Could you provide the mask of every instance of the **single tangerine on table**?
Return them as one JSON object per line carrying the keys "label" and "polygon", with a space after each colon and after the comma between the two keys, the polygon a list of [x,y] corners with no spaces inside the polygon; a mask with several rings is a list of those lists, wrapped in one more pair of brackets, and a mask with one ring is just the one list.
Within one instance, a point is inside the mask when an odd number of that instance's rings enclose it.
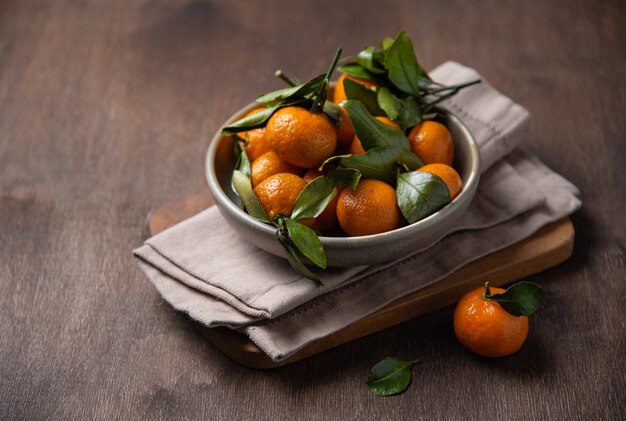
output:
{"label": "single tangerine on table", "polygon": [[358,83],[368,88],[376,87],[378,84],[370,80],[359,78],[343,73],[339,77],[336,83],[333,93],[333,102],[338,105],[347,99],[344,86],[344,80],[349,79]]}
{"label": "single tangerine on table", "polygon": [[[340,194],[339,190],[334,198],[330,201],[322,213],[315,218],[302,220],[299,222],[311,228],[322,232],[331,230],[338,225],[337,210],[337,206]],[[324,173],[316,169],[310,169],[303,177],[304,181],[308,184],[318,177],[326,175]]]}
{"label": "single tangerine on table", "polygon": [[[355,135],[353,139],[352,143],[350,147],[350,154],[355,155],[362,155],[366,152],[363,147],[359,138]],[[395,128],[401,130],[399,125],[392,120],[386,117],[380,116],[376,116],[376,120]]]}
{"label": "single tangerine on table", "polygon": [[337,207],[337,216],[341,227],[349,236],[359,236],[375,234],[393,230],[398,227],[400,220],[400,211],[397,205],[395,189],[381,181],[370,179],[363,179],[358,183],[356,191],[349,187],[344,188],[339,196]]}
{"label": "single tangerine on table", "polygon": [[[502,357],[512,354],[520,349],[527,337],[529,324],[527,316],[514,316],[506,311],[495,301],[488,301],[483,298],[485,287],[480,287],[466,294],[458,303],[454,312],[454,330],[457,337],[463,346],[480,356],[489,357]],[[505,291],[504,289],[491,287],[491,293],[500,293]]]}
{"label": "single tangerine on table", "polygon": [[335,127],[325,115],[313,113],[301,107],[291,106],[277,110],[267,122],[265,135],[271,148],[284,160],[299,167],[308,168],[316,168],[334,153],[337,143],[337,132]]}
{"label": "single tangerine on table", "polygon": [[454,158],[454,145],[451,133],[443,124],[432,120],[426,120],[415,126],[409,133],[408,138],[412,151],[426,164],[437,163],[441,163],[452,166]]}
{"label": "single tangerine on table", "polygon": [[281,173],[270,176],[254,188],[254,192],[262,206],[272,221],[278,216],[290,217],[300,192],[305,188],[307,183],[299,176],[289,173]]}
{"label": "single tangerine on table", "polygon": [[416,171],[424,172],[428,172],[436,175],[442,179],[446,185],[450,194],[450,200],[452,200],[461,192],[463,185],[461,177],[455,169],[445,164],[434,163],[436,164],[429,164],[421,167]]}
{"label": "single tangerine on table", "polygon": [[291,173],[300,176],[303,170],[281,159],[276,152],[270,151],[265,153],[252,162],[250,169],[252,186],[255,187],[265,179],[275,174],[282,173]]}
{"label": "single tangerine on table", "polygon": [[[246,154],[251,162],[270,150],[270,147],[265,138],[265,127],[254,129],[242,133],[239,135],[247,140],[247,144],[245,147]],[[265,109],[263,106],[252,110],[244,116],[249,116],[259,112]]]}

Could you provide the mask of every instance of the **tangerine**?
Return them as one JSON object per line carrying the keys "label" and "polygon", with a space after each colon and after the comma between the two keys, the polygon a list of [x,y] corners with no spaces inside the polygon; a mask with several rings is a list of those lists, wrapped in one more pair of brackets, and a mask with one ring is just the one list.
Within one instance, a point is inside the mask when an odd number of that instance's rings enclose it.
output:
{"label": "tangerine", "polygon": [[255,187],[264,180],[275,174],[282,173],[291,173],[297,175],[301,175],[301,169],[283,160],[273,150],[265,153],[252,162],[250,169],[252,186]]}
{"label": "tangerine", "polygon": [[[245,147],[245,151],[251,163],[266,152],[270,151],[270,147],[265,138],[265,127],[254,129],[242,133],[239,135],[247,140],[247,144]],[[245,115],[249,116],[259,112],[265,109],[263,106],[252,110]]]}
{"label": "tangerine", "polygon": [[354,129],[350,121],[349,116],[346,110],[341,106],[341,115],[339,121],[339,125],[337,128],[337,146],[335,154],[343,154],[349,151],[355,135]]}
{"label": "tangerine", "polygon": [[452,166],[454,157],[454,145],[451,133],[443,124],[432,120],[426,120],[415,126],[409,133],[408,138],[412,151],[426,164],[437,163],[441,163]]}
{"label": "tangerine", "polygon": [[378,84],[370,80],[359,78],[343,73],[339,77],[336,83],[335,87],[333,91],[333,101],[336,105],[348,99],[345,92],[344,81],[345,79],[349,79],[358,83],[368,88],[377,87]]}
{"label": "tangerine", "polygon": [[308,168],[316,168],[334,153],[337,143],[337,132],[335,127],[325,115],[313,113],[301,107],[291,106],[276,111],[268,121],[265,135],[271,148],[284,160],[299,167]]}
{"label": "tangerine", "polygon": [[[512,354],[520,349],[527,337],[529,324],[527,316],[514,316],[507,312],[495,301],[488,301],[482,297],[486,287],[480,287],[466,294],[458,303],[454,312],[454,330],[458,339],[464,347],[481,356],[488,357],[502,357]],[[491,294],[504,292],[504,289],[491,287]]]}
{"label": "tangerine", "polygon": [[445,164],[433,163],[435,164],[429,164],[421,167],[416,171],[424,172],[428,172],[436,175],[442,179],[446,185],[450,194],[450,200],[452,200],[461,192],[463,185],[461,177],[455,169]]}
{"label": "tangerine", "polygon": [[[359,138],[355,135],[352,141],[350,148],[349,153],[353,155],[362,155],[366,153],[363,147]],[[399,125],[392,120],[386,117],[380,116],[374,117],[379,121],[384,123],[399,130],[401,130]]]}
{"label": "tangerine", "polygon": [[344,188],[339,196],[337,207],[337,215],[340,226],[349,236],[359,236],[375,234],[393,230],[398,227],[400,220],[400,213],[397,203],[395,190],[390,186],[382,181],[370,179],[363,179],[358,184],[356,190],[348,187]]}
{"label": "tangerine", "polygon": [[306,182],[299,176],[289,173],[279,173],[271,176],[264,180],[254,188],[254,192],[262,206],[272,221],[278,216],[290,217],[299,194],[306,187]]}

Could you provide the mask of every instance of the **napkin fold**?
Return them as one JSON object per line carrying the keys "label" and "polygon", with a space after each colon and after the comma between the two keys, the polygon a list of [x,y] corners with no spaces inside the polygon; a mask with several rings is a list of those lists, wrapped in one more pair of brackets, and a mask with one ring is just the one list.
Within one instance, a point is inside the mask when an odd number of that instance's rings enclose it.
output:
{"label": "napkin fold", "polygon": [[[443,104],[467,125],[478,143],[483,165],[483,171],[477,193],[468,211],[444,237],[425,249],[416,250],[407,257],[383,265],[346,268],[331,268],[318,274],[325,284],[319,286],[293,272],[285,260],[258,249],[239,236],[223,219],[214,206],[149,239],[134,252],[140,267],[165,300],[178,310],[209,327],[224,326],[241,331],[274,360],[284,359],[314,341],[338,331],[403,296],[433,283],[472,261],[527,238],[540,228],[575,211],[581,204],[576,187],[541,163],[537,158],[518,148],[530,121],[526,110],[498,92],[484,80],[480,84],[462,91]],[[431,72],[432,79],[445,84],[462,83],[480,76],[473,70],[454,62],[447,62]]]}

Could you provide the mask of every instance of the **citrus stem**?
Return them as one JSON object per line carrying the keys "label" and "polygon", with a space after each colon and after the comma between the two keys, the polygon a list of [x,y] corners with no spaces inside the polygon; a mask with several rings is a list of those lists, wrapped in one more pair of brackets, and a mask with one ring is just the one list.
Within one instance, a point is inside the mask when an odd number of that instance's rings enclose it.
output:
{"label": "citrus stem", "polygon": [[484,287],[484,293],[482,298],[487,301],[491,301],[491,298],[488,297],[491,295],[489,284],[489,282],[485,282]]}
{"label": "citrus stem", "polygon": [[275,73],[275,76],[278,77],[286,83],[292,87],[296,86],[300,84],[296,79],[286,74],[281,70],[277,70]]}
{"label": "citrus stem", "polygon": [[449,90],[458,90],[477,84],[481,82],[481,79],[475,79],[475,80],[468,82],[460,84],[448,86],[443,86],[436,89],[431,90],[427,90],[426,93],[430,95],[437,93],[442,92]]}
{"label": "citrus stem", "polygon": [[313,104],[310,110],[313,113],[317,112],[322,109],[326,100],[330,78],[337,64],[342,52],[342,48],[338,48],[333,59],[329,68],[326,74],[323,82],[320,88],[313,96]]}

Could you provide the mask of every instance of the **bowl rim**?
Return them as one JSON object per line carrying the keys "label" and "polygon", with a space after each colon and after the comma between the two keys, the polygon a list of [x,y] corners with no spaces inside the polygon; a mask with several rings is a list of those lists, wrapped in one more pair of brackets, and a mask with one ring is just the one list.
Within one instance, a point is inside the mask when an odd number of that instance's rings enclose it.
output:
{"label": "bowl rim", "polygon": [[[439,220],[454,212],[454,203],[462,201],[466,196],[474,194],[480,177],[480,169],[481,161],[477,143],[469,130],[458,117],[448,110],[442,109],[441,111],[458,126],[468,141],[471,161],[471,166],[469,170],[469,175],[463,189],[456,198],[442,209],[417,222],[382,233],[355,237],[334,237],[319,235],[319,238],[323,245],[336,246],[348,245],[352,246],[365,245],[377,240],[383,241],[405,236],[437,224]],[[205,174],[209,189],[215,200],[216,204],[226,209],[238,220],[263,232],[268,235],[275,236],[275,228],[252,217],[233,202],[231,200],[221,187],[213,164],[217,151],[219,142],[222,137],[222,129],[239,118],[244,114],[260,104],[251,102],[234,113],[221,125],[212,138],[205,157]]]}

